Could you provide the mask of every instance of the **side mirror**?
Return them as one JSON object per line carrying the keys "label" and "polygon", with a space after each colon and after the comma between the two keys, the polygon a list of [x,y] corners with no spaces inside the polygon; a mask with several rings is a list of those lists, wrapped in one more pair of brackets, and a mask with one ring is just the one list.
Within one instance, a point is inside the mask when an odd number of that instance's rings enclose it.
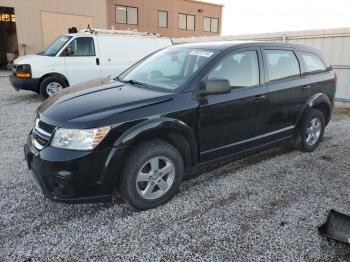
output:
{"label": "side mirror", "polygon": [[209,79],[206,84],[205,89],[201,90],[201,95],[211,95],[222,94],[226,94],[231,92],[231,86],[229,80],[225,79]]}

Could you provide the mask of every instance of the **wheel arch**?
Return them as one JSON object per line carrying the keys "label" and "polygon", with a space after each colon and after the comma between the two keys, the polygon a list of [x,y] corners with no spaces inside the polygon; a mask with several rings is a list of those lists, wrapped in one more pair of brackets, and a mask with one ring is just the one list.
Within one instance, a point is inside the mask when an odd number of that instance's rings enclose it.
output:
{"label": "wheel arch", "polygon": [[43,80],[49,77],[53,76],[57,76],[61,78],[66,82],[67,86],[69,86],[69,82],[68,80],[63,74],[55,72],[51,72],[49,73],[48,73],[40,77],[38,88],[39,88]]}
{"label": "wheel arch", "polygon": [[177,148],[181,154],[184,160],[185,168],[190,168],[196,165],[198,161],[198,149],[197,144],[193,130],[185,123],[176,119],[161,117],[161,118],[146,120],[136,125],[125,132],[120,136],[114,144],[114,147],[126,146],[130,148],[134,147],[137,144],[152,139],[161,139],[171,144]]}
{"label": "wheel arch", "polygon": [[303,120],[308,113],[313,109],[317,109],[321,111],[324,114],[325,118],[325,124],[326,126],[329,122],[331,117],[332,106],[331,102],[329,98],[326,94],[322,93],[316,93],[308,99],[308,100],[305,104],[302,111],[299,116],[297,121],[296,126],[297,129],[301,127]]}

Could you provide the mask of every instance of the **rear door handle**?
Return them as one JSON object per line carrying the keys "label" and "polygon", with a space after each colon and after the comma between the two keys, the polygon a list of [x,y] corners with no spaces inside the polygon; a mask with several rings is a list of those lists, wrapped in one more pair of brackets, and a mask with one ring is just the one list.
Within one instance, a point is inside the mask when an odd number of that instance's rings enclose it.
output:
{"label": "rear door handle", "polygon": [[311,86],[313,85],[305,85],[307,86],[303,86],[302,89],[303,90],[307,90],[313,87]]}
{"label": "rear door handle", "polygon": [[255,97],[252,99],[256,101],[261,100],[266,98],[266,95],[262,94],[260,95],[253,96]]}
{"label": "rear door handle", "polygon": [[100,63],[100,62],[99,58],[96,58],[96,64],[99,65]]}

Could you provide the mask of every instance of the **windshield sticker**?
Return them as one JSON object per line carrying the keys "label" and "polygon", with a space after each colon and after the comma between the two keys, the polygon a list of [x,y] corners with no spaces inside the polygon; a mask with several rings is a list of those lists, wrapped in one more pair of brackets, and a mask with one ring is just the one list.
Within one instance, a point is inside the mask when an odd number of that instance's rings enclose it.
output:
{"label": "windshield sticker", "polygon": [[188,54],[193,55],[204,57],[208,57],[212,56],[214,52],[207,51],[203,50],[193,50]]}

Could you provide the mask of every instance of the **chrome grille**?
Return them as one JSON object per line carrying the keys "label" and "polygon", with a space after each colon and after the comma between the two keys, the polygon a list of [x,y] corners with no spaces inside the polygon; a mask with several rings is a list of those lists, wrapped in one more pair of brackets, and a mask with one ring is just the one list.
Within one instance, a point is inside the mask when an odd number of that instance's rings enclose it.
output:
{"label": "chrome grille", "polygon": [[42,121],[39,121],[38,123],[38,127],[48,133],[51,134],[54,132],[55,128],[55,126],[50,125]]}
{"label": "chrome grille", "polygon": [[37,119],[35,123],[35,125],[32,132],[32,142],[35,147],[39,150],[43,149],[43,148],[49,144],[51,137],[55,130],[55,127]]}

